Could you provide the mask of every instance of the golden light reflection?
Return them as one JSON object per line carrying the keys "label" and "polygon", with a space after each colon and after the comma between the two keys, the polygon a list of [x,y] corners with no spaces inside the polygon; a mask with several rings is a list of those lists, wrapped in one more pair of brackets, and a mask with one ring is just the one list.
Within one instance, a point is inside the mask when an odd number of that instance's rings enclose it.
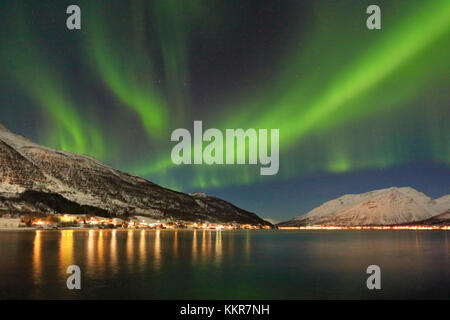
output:
{"label": "golden light reflection", "polygon": [[97,258],[99,266],[104,264],[104,241],[103,237],[104,235],[103,230],[100,230],[98,233],[97,246]]}
{"label": "golden light reflection", "polygon": [[127,249],[126,247],[127,255],[127,260],[129,265],[131,265],[132,260],[133,262],[134,250],[134,232],[131,230],[130,229],[127,233]]}
{"label": "golden light reflection", "polygon": [[413,233],[415,234],[415,249],[419,252],[421,248],[420,234],[417,232]]}
{"label": "golden light reflection", "polygon": [[222,262],[222,257],[223,253],[222,248],[222,232],[223,231],[217,230],[215,236],[215,262],[216,266],[219,266]]}
{"label": "golden light reflection", "polygon": [[159,229],[155,231],[154,251],[155,256],[154,261],[154,265],[156,270],[159,270],[161,266],[161,232]]}
{"label": "golden light reflection", "polygon": [[33,246],[33,280],[35,284],[39,283],[41,281],[42,273],[42,267],[41,246],[42,242],[41,235],[41,230],[40,232],[39,230],[35,232],[35,236]]}
{"label": "golden light reflection", "polygon": [[227,253],[231,256],[229,257],[233,257],[235,252],[235,237],[234,239],[235,233],[233,232],[229,233],[228,232],[227,244],[228,248],[227,249]]}
{"label": "golden light reflection", "polygon": [[112,230],[111,234],[110,247],[110,259],[113,271],[117,271],[117,230]]}
{"label": "golden light reflection", "polygon": [[175,259],[178,255],[178,231],[176,230],[175,229],[174,234],[173,247],[174,255]]}
{"label": "golden light reflection", "polygon": [[89,272],[89,270],[93,270],[93,268],[95,261],[95,241],[94,237],[95,235],[95,231],[93,230],[89,230],[87,244],[87,272]]}
{"label": "golden light reflection", "polygon": [[213,231],[209,230],[203,230],[202,238],[201,251],[201,257],[200,257],[203,263],[206,263],[212,259],[214,254],[214,250],[213,246],[214,244],[212,240],[212,235]]}
{"label": "golden light reflection", "polygon": [[249,261],[250,257],[251,247],[250,242],[250,238],[251,236],[250,231],[247,231],[246,234],[245,251],[246,260]]}
{"label": "golden light reflection", "polygon": [[202,234],[201,249],[201,257],[199,257],[203,260],[207,259],[206,258],[206,232],[204,229]]}
{"label": "golden light reflection", "polygon": [[193,232],[192,249],[192,260],[195,265],[197,258],[197,250],[198,252],[197,243],[197,230],[194,230]]}
{"label": "golden light reflection", "polygon": [[211,252],[212,252],[212,231],[208,230],[207,233],[208,231],[208,240],[207,245],[208,253],[209,257]]}
{"label": "golden light reflection", "polygon": [[146,234],[145,230],[141,230],[140,234],[139,247],[139,262],[142,268],[143,266],[144,268],[147,259],[146,244]]}
{"label": "golden light reflection", "polygon": [[66,274],[67,267],[74,264],[73,262],[74,260],[74,247],[73,230],[62,230],[61,233],[59,248],[60,267],[63,274]]}

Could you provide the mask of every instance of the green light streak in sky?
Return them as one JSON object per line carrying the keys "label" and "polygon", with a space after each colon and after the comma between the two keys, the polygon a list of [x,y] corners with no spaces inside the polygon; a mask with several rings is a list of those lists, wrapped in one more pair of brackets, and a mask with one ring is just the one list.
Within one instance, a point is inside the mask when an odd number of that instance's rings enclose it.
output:
{"label": "green light streak in sky", "polygon": [[[291,123],[283,132],[283,145],[288,145],[302,137],[325,117],[336,109],[346,104],[353,98],[364,93],[377,85],[406,63],[418,53],[448,31],[450,24],[450,2],[431,1],[428,6],[421,7],[414,17],[408,17],[406,22],[394,32],[387,34],[385,39],[377,46],[369,51],[369,54],[354,65],[349,67],[344,74],[337,77],[335,83],[304,113],[300,113],[295,122]],[[342,121],[338,117],[334,121]]]}
{"label": "green light streak in sky", "polygon": [[[86,34],[88,41],[86,48],[87,53],[91,60],[91,64],[111,91],[123,105],[133,110],[139,117],[149,137],[161,137],[168,123],[168,113],[167,106],[163,98],[158,92],[154,85],[156,79],[153,69],[153,64],[147,53],[149,49],[145,46],[145,19],[143,2],[134,2],[133,15],[130,34],[135,38],[123,40],[118,47],[111,39],[124,31],[108,32],[108,25],[110,30],[116,30],[123,25],[114,26],[106,21],[108,20],[102,14],[107,11],[99,2],[91,3],[92,15],[87,15],[87,27],[89,31]],[[125,46],[130,49],[124,50]]]}
{"label": "green light streak in sky", "polygon": [[198,11],[199,1],[165,0],[167,1],[156,1],[150,2],[151,12],[151,17],[155,26],[155,32],[159,45],[164,65],[164,73],[167,83],[168,97],[171,106],[172,112],[176,112],[178,116],[184,116],[189,105],[189,94],[187,85],[189,81],[188,76],[188,41],[186,33],[188,32],[193,19],[197,17],[196,12]]}
{"label": "green light streak in sky", "polygon": [[[2,43],[2,60],[6,61],[7,72],[23,89],[48,125],[42,136],[47,146],[90,154],[103,160],[113,158],[110,146],[105,147],[106,136],[117,151],[117,166],[154,181],[181,190],[188,188],[206,188],[265,182],[271,179],[284,179],[320,172],[344,173],[355,170],[390,167],[416,161],[430,161],[450,165],[450,136],[448,123],[448,59],[450,52],[450,2],[442,0],[425,1],[386,2],[382,4],[382,30],[368,31],[365,27],[365,7],[361,3],[354,8],[335,1],[315,2],[316,10],[309,23],[292,32],[290,44],[275,61],[266,61],[276,72],[268,79],[256,79],[250,90],[243,88],[223,94],[227,100],[209,108],[201,119],[192,119],[194,108],[190,81],[196,70],[189,69],[191,37],[195,37],[196,28],[207,28],[210,24],[203,24],[202,10],[212,2],[205,1],[148,1],[138,0],[125,6],[97,1],[82,1],[83,15],[83,28],[75,39],[82,41],[80,50],[88,61],[80,61],[81,67],[87,66],[85,75],[91,71],[102,84],[91,91],[86,85],[81,95],[73,89],[79,87],[62,66],[63,57],[54,61],[41,45],[25,17],[18,17],[6,43]],[[281,160],[279,176],[261,178],[258,166],[174,166],[170,158],[170,132],[177,127],[192,129],[193,120],[203,120],[205,130],[209,128],[279,128]],[[121,124],[121,115],[125,120],[136,119],[142,128],[123,124],[121,130],[133,129],[126,132],[103,131],[110,123]],[[102,106],[108,113],[103,122],[99,123],[100,112],[83,106],[99,100],[103,103],[113,101],[112,105]],[[131,149],[129,137],[136,138],[138,146]],[[119,17],[118,9],[126,8]]]}
{"label": "green light streak in sky", "polygon": [[[442,74],[442,66],[448,58],[449,46],[447,40],[450,24],[450,3],[446,1],[433,1],[403,12],[403,16],[383,18],[383,30],[361,32],[356,39],[350,35],[341,36],[350,30],[339,29],[339,24],[330,17],[317,18],[321,21],[329,20],[327,26],[337,26],[338,31],[320,30],[312,35],[316,37],[310,42],[310,46],[288,59],[288,65],[282,68],[282,77],[267,90],[261,90],[251,96],[246,96],[241,104],[234,106],[224,115],[225,121],[220,121],[220,116],[211,121],[219,128],[279,128],[282,157],[296,159],[296,166],[288,162],[280,172],[282,177],[290,177],[297,174],[318,171],[345,172],[352,170],[372,168],[383,168],[406,162],[415,156],[410,154],[411,137],[406,133],[396,132],[396,122],[379,119],[379,127],[372,128],[387,134],[400,136],[401,143],[375,136],[369,131],[371,114],[389,118],[393,110],[405,108],[408,102],[424,94],[429,82]],[[205,168],[195,167],[194,185],[202,188],[232,184],[245,184],[262,180],[252,168],[237,168],[224,177],[219,174],[224,171],[223,166]],[[446,133],[444,129],[437,137],[428,137],[428,145],[433,145],[433,141],[443,141],[444,145],[428,150],[435,160],[449,164],[448,143],[442,138]],[[162,158],[157,164],[143,167],[139,172],[145,174],[160,170],[168,170],[173,166],[170,160]],[[327,40],[340,33],[342,48],[340,52],[326,50]],[[360,41],[361,45],[356,47],[357,55],[351,59],[338,59],[349,53],[350,44]],[[361,128],[346,133],[345,124],[360,122]],[[355,139],[370,146],[357,149],[349,147]],[[315,137],[317,145],[304,142],[305,137]],[[307,74],[295,82],[296,73]],[[420,118],[425,111],[414,112]],[[337,138],[335,130],[343,131]],[[313,68],[324,65],[319,69]],[[311,152],[316,156],[309,156]],[[364,39],[366,35],[370,40]]]}
{"label": "green light streak in sky", "polygon": [[[309,99],[308,94],[309,86],[301,82],[295,87],[283,94],[272,108],[260,108],[270,112],[264,112],[250,124],[255,127],[275,127],[279,126],[283,133],[283,149],[295,142],[309,132],[319,129],[323,123],[330,123],[326,119],[328,115],[333,115],[333,122],[337,124],[342,123],[354,111],[360,114],[377,112],[379,108],[372,108],[352,103],[352,99],[368,93],[397,71],[422,50],[448,32],[450,24],[450,3],[443,1],[427,2],[427,6],[419,7],[414,16],[404,15],[403,22],[399,27],[393,26],[393,31],[381,30],[383,37],[379,43],[367,47],[365,54],[356,61],[337,74],[331,84],[318,91],[315,97]],[[232,116],[232,122],[239,122],[240,114]],[[324,80],[330,77],[326,69],[323,75]],[[421,79],[409,79],[410,85]],[[343,109],[343,112],[337,113],[333,111],[339,108]],[[442,46],[440,45],[436,48],[442,50]],[[306,102],[302,99],[306,94]],[[227,126],[234,125],[229,122]],[[302,55],[298,59],[303,60]],[[443,61],[437,61],[439,65]]]}
{"label": "green light streak in sky", "polygon": [[55,148],[85,154],[89,154],[99,158],[104,157],[104,146],[101,133],[97,128],[93,118],[89,121],[93,126],[87,125],[88,114],[82,117],[78,112],[72,98],[67,94],[68,90],[63,85],[64,81],[62,77],[50,67],[48,62],[36,47],[32,35],[23,15],[19,10],[11,13],[17,16],[15,25],[8,43],[2,51],[3,61],[7,62],[7,70],[29,96],[41,109],[41,113],[44,119],[51,119],[50,127],[46,128],[45,141],[40,142]]}

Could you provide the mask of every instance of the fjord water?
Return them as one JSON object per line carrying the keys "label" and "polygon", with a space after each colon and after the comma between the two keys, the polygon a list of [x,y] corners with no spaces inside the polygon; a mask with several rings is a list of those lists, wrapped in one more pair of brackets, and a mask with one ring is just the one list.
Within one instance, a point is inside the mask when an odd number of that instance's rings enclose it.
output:
{"label": "fjord water", "polygon": [[[261,231],[154,230],[59,230],[61,231],[0,232],[0,299],[294,299],[364,299],[368,298],[395,299],[448,299],[450,290],[450,256],[449,231]],[[366,286],[366,267],[374,264],[381,267],[381,290],[368,290]],[[67,267],[74,264],[81,267],[81,290],[67,290]]]}

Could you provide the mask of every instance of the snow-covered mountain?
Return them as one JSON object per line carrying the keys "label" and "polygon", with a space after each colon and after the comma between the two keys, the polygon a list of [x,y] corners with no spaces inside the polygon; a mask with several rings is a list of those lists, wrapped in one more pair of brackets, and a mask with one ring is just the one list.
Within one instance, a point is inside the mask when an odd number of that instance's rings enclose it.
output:
{"label": "snow-covered mountain", "polygon": [[402,224],[426,220],[441,214],[450,209],[450,194],[434,200],[424,194],[410,187],[392,187],[390,188],[377,190],[361,194],[348,194],[327,202],[309,212],[305,215],[297,217],[288,221],[278,224],[278,226],[310,226],[314,225],[329,226],[353,226],[376,225],[389,225]]}
{"label": "snow-covered mountain", "polygon": [[141,215],[156,218],[173,218],[191,221],[231,222],[270,225],[256,215],[241,209],[223,200],[203,194],[185,194],[167,189],[139,177],[133,176],[111,168],[91,157],[70,152],[55,150],[41,146],[21,136],[16,135],[0,124],[0,212],[19,212],[23,213],[44,212],[91,213],[101,215]]}
{"label": "snow-covered mountain", "polygon": [[425,220],[419,222],[414,224],[420,225],[430,226],[428,225],[436,226],[450,226],[450,210],[447,211],[441,214]]}

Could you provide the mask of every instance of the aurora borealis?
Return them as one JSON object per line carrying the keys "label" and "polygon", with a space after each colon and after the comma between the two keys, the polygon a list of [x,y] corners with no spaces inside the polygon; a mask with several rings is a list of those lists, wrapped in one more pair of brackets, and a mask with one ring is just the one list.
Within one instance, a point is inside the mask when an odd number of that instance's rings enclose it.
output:
{"label": "aurora borealis", "polygon": [[[200,191],[216,195],[261,215],[282,219],[296,215],[342,193],[355,193],[392,185],[409,185],[437,197],[450,192],[449,60],[450,54],[450,2],[446,0],[348,1],[191,0],[115,1],[4,1],[0,6],[1,27],[0,32],[0,80],[1,124],[46,146],[90,155],[118,169],[142,176],[156,183],[182,191]],[[260,176],[258,167],[214,165],[175,166],[170,159],[172,131],[177,128],[191,129],[194,120],[202,120],[206,128],[280,129],[280,170],[277,176]],[[71,4],[80,5],[82,12],[82,30],[70,31],[65,27],[66,7]],[[367,7],[372,3],[381,7],[382,30],[368,30],[365,25]]]}

